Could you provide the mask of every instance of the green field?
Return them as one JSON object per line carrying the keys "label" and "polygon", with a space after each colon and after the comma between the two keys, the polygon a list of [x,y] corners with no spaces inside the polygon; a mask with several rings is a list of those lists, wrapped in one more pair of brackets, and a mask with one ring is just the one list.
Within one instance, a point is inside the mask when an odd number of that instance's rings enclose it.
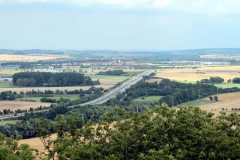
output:
{"label": "green field", "polygon": [[[67,95],[63,95],[61,96],[47,97],[45,98],[47,98],[53,99],[60,100],[60,98],[67,98],[71,100],[71,101],[79,99],[78,95],[69,95],[71,96]],[[44,97],[26,97],[24,98],[19,99],[24,101],[29,100],[33,100],[37,102],[42,102],[39,100],[42,100],[40,99]]]}
{"label": "green field", "polygon": [[179,105],[173,107],[185,107],[192,106],[196,106],[212,103],[216,103],[216,101],[207,100],[199,99],[197,100],[191,101],[184,103],[183,103]]}
{"label": "green field", "polygon": [[215,84],[215,86],[225,88],[238,87],[239,89],[240,85],[240,84],[230,83],[226,83],[224,84]]}
{"label": "green field", "polygon": [[131,77],[129,76],[115,76],[101,75],[89,75],[91,78],[96,79],[103,79],[118,80],[125,80]]}
{"label": "green field", "polygon": [[7,124],[15,124],[16,122],[16,120],[8,121],[2,121],[1,119],[0,124],[0,126],[3,126]]}
{"label": "green field", "polygon": [[0,82],[0,88],[17,88],[17,86],[13,86],[11,82],[5,81],[7,82],[3,81],[5,82]]}
{"label": "green field", "polygon": [[0,69],[1,74],[7,74],[11,75],[17,73],[24,70],[20,69],[5,69],[1,68],[1,71]]}
{"label": "green field", "polygon": [[[240,84],[230,83],[224,83],[220,84],[214,84],[215,86],[225,88],[237,87],[240,88]],[[189,83],[196,84],[196,82],[194,81],[180,81],[178,82],[185,83]]]}
{"label": "green field", "polygon": [[197,82],[195,81],[179,81],[177,82],[186,83],[190,83],[195,84]]}
{"label": "green field", "polygon": [[160,100],[162,97],[163,96],[147,96],[146,98],[145,96],[143,100],[143,97],[137,98],[132,100],[132,102],[151,102]]}

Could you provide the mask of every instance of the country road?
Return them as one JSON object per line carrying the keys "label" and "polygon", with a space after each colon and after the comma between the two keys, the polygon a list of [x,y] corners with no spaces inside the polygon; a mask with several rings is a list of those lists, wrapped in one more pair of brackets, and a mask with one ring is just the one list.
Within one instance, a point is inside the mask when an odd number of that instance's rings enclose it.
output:
{"label": "country road", "polygon": [[[110,99],[116,97],[117,94],[123,92],[132,85],[135,84],[143,78],[143,76],[149,76],[154,71],[146,71],[142,73],[137,75],[138,76],[133,77],[128,80],[124,82],[119,86],[115,88],[109,92],[105,94],[98,98],[88,102],[71,106],[69,106],[69,108],[73,108],[80,105],[81,106],[87,105],[91,105],[102,104],[106,102]],[[24,115],[26,113],[19,113],[16,115],[12,114],[8,115],[0,116],[0,120],[5,119],[11,118],[14,117],[19,117]],[[41,110],[39,111],[32,111],[35,112],[45,112],[48,110]]]}

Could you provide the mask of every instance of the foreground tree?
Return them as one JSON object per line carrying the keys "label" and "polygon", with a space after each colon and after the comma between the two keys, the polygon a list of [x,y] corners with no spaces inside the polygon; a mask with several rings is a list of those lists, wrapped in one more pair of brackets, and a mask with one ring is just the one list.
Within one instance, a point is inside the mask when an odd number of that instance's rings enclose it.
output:
{"label": "foreground tree", "polygon": [[165,103],[144,114],[126,112],[117,107],[114,113],[108,113],[104,119],[98,124],[94,124],[89,120],[82,129],[78,129],[81,123],[78,118],[71,117],[65,118],[59,115],[57,127],[58,137],[51,144],[53,148],[49,151],[52,153],[51,158],[55,155],[60,159],[126,159],[143,159],[141,160],[155,159],[236,159],[240,158],[240,135],[239,131],[240,119],[236,114],[226,115],[223,111],[219,117],[213,118],[213,114],[203,111],[196,107],[181,108],[177,110],[169,108]]}
{"label": "foreground tree", "polygon": [[23,144],[19,146],[18,145],[17,141],[14,140],[10,138],[6,138],[5,135],[4,135],[0,133],[0,159],[3,160],[33,160],[34,158],[33,153],[31,152],[35,151],[26,144]]}

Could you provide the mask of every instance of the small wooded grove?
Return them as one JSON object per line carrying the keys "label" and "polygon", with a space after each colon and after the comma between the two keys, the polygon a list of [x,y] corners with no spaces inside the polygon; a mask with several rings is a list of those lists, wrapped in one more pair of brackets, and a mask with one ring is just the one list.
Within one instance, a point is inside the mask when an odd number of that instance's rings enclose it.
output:
{"label": "small wooded grove", "polygon": [[121,75],[127,73],[122,71],[124,70],[111,70],[113,71],[110,70],[108,71],[104,71],[106,72],[101,71],[97,74],[100,75],[108,75],[121,76]]}
{"label": "small wooded grove", "polygon": [[238,83],[239,85],[240,81],[240,77],[237,77],[233,78],[232,82],[234,83]]}
{"label": "small wooded grove", "polygon": [[71,72],[61,73],[39,72],[19,72],[21,73],[16,73],[11,77],[13,78],[12,81],[14,85],[19,86],[68,86],[85,85],[89,85],[100,84],[100,82],[98,81],[92,81],[92,79],[90,77],[86,76],[83,74]]}
{"label": "small wooded grove", "polygon": [[[240,159],[240,117],[235,113],[228,115],[223,111],[218,117],[213,117],[213,114],[202,110],[197,107],[184,107],[177,109],[171,109],[164,103],[152,109],[148,109],[146,113],[128,112],[117,107],[113,112],[107,113],[103,120],[96,124],[91,121],[84,123],[80,118],[72,116],[65,117],[61,115],[57,115],[55,129],[57,133],[57,138],[50,140],[52,126],[44,119],[39,122],[37,129],[37,133],[45,146],[48,159],[56,159],[63,160],[67,159],[76,160],[104,159],[111,160],[124,160],[128,159],[139,160],[164,160],[168,159],[175,160],[180,159],[184,160],[201,159]],[[7,160],[11,156],[17,159],[34,159],[31,152],[33,150],[27,145],[21,148],[15,147],[11,144],[15,141],[11,139],[11,143],[4,143],[5,137],[0,134],[0,159]],[[24,151],[27,154],[22,158]]]}

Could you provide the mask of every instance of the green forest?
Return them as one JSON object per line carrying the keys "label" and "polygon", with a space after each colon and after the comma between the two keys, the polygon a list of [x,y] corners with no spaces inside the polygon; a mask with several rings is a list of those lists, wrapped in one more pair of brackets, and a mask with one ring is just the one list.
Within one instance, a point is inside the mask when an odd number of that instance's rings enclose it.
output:
{"label": "green forest", "polygon": [[30,86],[70,86],[89,85],[100,84],[100,82],[98,81],[92,81],[92,79],[88,76],[84,76],[84,74],[76,73],[72,72],[60,73],[40,72],[19,72],[21,73],[17,73],[13,74],[12,79],[13,84],[17,86],[25,86],[23,87]]}

